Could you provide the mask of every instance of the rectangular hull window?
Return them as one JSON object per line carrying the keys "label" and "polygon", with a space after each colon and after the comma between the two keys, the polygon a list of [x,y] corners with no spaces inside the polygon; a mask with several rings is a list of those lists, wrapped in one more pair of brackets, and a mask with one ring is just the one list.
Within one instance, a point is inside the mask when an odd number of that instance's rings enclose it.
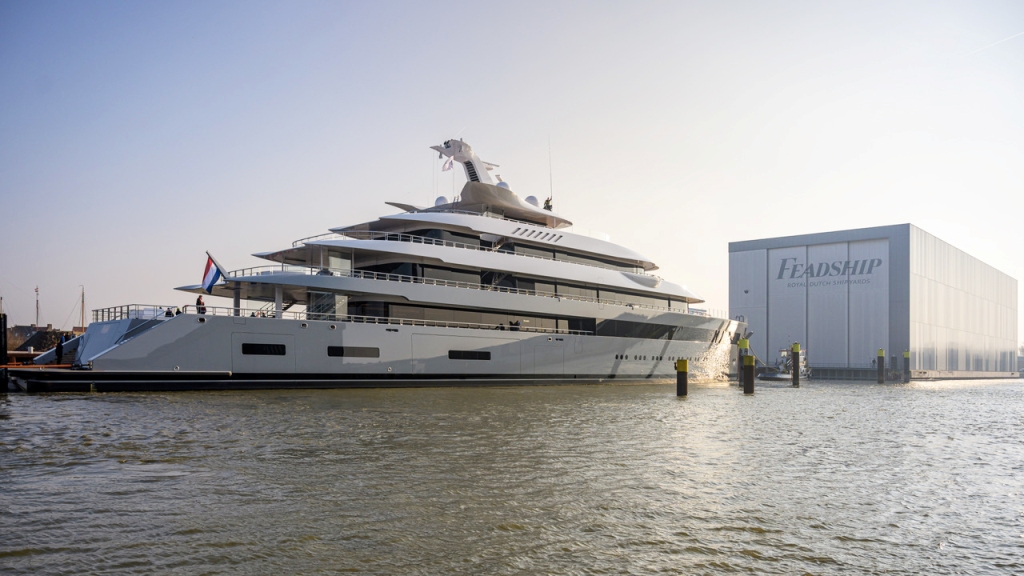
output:
{"label": "rectangular hull window", "polygon": [[450,350],[448,355],[449,359],[458,360],[491,360],[491,351],[474,351]]}
{"label": "rectangular hull window", "polygon": [[327,353],[329,357],[348,357],[371,358],[380,358],[379,348],[373,347],[338,346],[328,346]]}
{"label": "rectangular hull window", "polygon": [[245,343],[242,343],[242,355],[267,355],[282,356],[286,355],[286,346],[282,344]]}

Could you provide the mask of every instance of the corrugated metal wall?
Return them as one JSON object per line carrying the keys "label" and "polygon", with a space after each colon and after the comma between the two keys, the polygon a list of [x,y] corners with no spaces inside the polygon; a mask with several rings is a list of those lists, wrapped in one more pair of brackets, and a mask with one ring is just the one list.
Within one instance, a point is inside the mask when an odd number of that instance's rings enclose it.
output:
{"label": "corrugated metal wall", "polygon": [[754,333],[751,339],[751,346],[756,356],[766,359],[767,317],[767,250],[754,250],[730,255],[730,296],[729,303],[730,317],[748,323],[748,329]]}
{"label": "corrugated metal wall", "polygon": [[884,349],[892,355],[896,351],[889,351],[889,242],[888,238],[858,242],[850,242],[849,247],[849,261],[862,263],[856,266],[860,274],[851,274],[849,278],[849,306],[850,328],[849,361],[851,365],[869,365],[877,356],[878,349]]}
{"label": "corrugated metal wall", "polygon": [[[805,344],[813,354],[815,362],[838,365],[846,365],[849,360],[849,286],[836,285],[834,282],[848,280],[848,275],[836,274],[828,277],[811,279],[808,288],[808,317],[813,320],[808,323],[808,339]],[[811,262],[845,262],[849,260],[848,243],[836,243],[808,247],[808,257]],[[830,273],[834,273],[830,266]]]}
{"label": "corrugated metal wall", "polygon": [[883,238],[734,252],[730,254],[730,316],[744,316],[756,335],[751,344],[760,358],[769,363],[779,360],[781,351],[798,341],[807,351],[809,360],[816,366],[870,366],[878,348],[888,348],[890,320],[889,291],[889,239]]}
{"label": "corrugated metal wall", "polygon": [[806,279],[798,274],[805,269],[807,261],[807,250],[805,246],[786,248],[768,250],[768,317],[769,321],[767,339],[768,348],[767,355],[761,357],[767,361],[773,362],[779,359],[779,350],[788,349],[794,342],[801,342],[805,347],[809,346],[806,336],[807,316],[807,300]]}
{"label": "corrugated metal wall", "polygon": [[910,244],[910,303],[911,359],[913,368],[921,370],[977,371],[1015,371],[1017,352],[1017,281],[917,227],[911,227]]}

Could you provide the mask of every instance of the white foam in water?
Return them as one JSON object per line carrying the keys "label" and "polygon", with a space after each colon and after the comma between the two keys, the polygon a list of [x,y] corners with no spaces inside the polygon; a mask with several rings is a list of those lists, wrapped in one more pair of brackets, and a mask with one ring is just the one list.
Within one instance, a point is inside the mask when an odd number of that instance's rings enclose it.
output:
{"label": "white foam in water", "polygon": [[698,362],[693,363],[689,375],[689,382],[700,383],[722,381],[728,379],[731,350],[731,342],[726,338],[717,344],[713,345],[700,357]]}

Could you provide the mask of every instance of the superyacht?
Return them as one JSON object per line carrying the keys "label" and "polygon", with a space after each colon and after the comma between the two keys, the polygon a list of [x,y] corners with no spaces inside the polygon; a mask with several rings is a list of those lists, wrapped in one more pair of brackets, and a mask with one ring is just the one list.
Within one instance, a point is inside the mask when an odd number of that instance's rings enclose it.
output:
{"label": "superyacht", "polygon": [[[20,387],[38,390],[126,390],[398,386],[469,384],[526,384],[671,378],[676,359],[690,359],[691,373],[711,380],[725,375],[731,345],[746,326],[690,307],[703,301],[685,287],[655,276],[656,264],[639,253],[606,240],[571,232],[572,223],[532,196],[522,199],[462,140],[449,140],[433,148],[447,167],[461,166],[468,180],[456,199],[439,198],[431,208],[387,201],[398,213],[295,241],[284,249],[253,254],[269,264],[228,272],[210,256],[203,284],[178,287],[180,291],[226,298],[231,306],[197,305],[184,307],[132,305],[96,310],[85,334],[64,348],[75,356],[73,370],[50,369],[14,375]],[[37,359],[39,363],[53,362],[52,352]]]}

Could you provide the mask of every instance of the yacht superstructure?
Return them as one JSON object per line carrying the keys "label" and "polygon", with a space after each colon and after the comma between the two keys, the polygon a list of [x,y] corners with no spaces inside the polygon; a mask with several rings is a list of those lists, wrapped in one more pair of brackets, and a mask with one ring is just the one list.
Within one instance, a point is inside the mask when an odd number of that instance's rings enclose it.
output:
{"label": "yacht superstructure", "polygon": [[[642,255],[614,243],[570,232],[572,223],[532,197],[520,199],[464,141],[451,140],[433,148],[448,165],[461,164],[468,180],[457,199],[440,198],[431,208],[388,201],[401,212],[296,241],[284,249],[254,254],[271,264],[223,272],[209,293],[232,300],[231,307],[187,306],[179,316],[162,306],[126,306],[94,311],[94,320],[77,347],[76,360],[96,388],[129,389],[164,381],[169,389],[185,383],[191,388],[422,385],[442,382],[525,383],[673,377],[675,359],[689,358],[692,372],[713,379],[727,368],[728,349],[743,324],[689,308],[703,300],[687,289],[652,274],[657,265]],[[204,294],[203,285],[179,287],[182,291]],[[77,376],[52,375],[52,382]]]}

